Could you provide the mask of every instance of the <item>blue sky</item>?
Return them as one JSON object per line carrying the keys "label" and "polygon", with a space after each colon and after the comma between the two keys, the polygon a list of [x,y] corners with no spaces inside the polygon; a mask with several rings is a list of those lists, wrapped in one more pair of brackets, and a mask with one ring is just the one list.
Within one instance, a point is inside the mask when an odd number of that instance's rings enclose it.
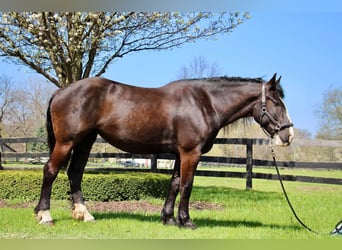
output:
{"label": "blue sky", "polygon": [[[282,84],[286,93],[285,101],[288,107],[290,115],[296,127],[307,130],[314,135],[319,127],[318,121],[315,116],[314,111],[322,99],[323,93],[331,87],[338,87],[342,86],[340,75],[342,68],[342,35],[340,26],[342,22],[342,12],[338,11],[264,11],[258,10],[249,12],[252,18],[239,26],[231,34],[218,36],[216,41],[199,41],[169,51],[153,52],[142,52],[129,55],[112,63],[107,71],[103,76],[115,80],[136,85],[148,87],[157,87],[176,79],[180,67],[189,64],[194,57],[201,56],[211,63],[216,63],[219,67],[222,75],[248,77],[264,77],[268,79],[276,72],[282,76]],[[24,72],[25,70],[18,71],[18,66],[0,62],[1,73],[10,76],[15,81],[20,82],[33,76]]]}
{"label": "blue sky", "polygon": [[286,93],[285,101],[288,107],[290,115],[296,127],[307,130],[314,135],[317,131],[319,124],[314,112],[323,97],[323,93],[331,87],[342,86],[340,75],[342,68],[342,35],[340,28],[342,21],[342,12],[250,12],[252,18],[234,30],[231,34],[218,37],[218,41],[202,41],[184,46],[181,48],[166,52],[153,52],[131,55],[113,64],[105,76],[109,78],[142,86],[159,86],[175,79],[180,67],[189,63],[197,56],[202,56],[212,63],[217,63],[222,73],[229,76],[258,77],[270,78],[276,72],[282,76],[282,84]]}

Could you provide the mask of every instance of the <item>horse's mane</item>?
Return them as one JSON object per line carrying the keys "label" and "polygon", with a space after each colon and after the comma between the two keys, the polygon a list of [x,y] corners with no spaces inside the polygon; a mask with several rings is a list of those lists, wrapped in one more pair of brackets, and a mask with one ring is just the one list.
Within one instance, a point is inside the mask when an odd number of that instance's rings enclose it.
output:
{"label": "horse's mane", "polygon": [[249,82],[258,83],[262,83],[267,82],[262,78],[252,78],[234,77],[223,76],[221,77],[217,77],[203,78],[202,80],[206,81],[215,82],[226,82],[230,83],[235,82],[233,83],[239,82],[244,83]]}
{"label": "horse's mane", "polygon": [[[261,77],[255,78],[234,77],[223,76],[221,77],[217,77],[201,78],[183,79],[178,81],[189,81],[187,82],[197,81],[210,82],[215,83],[234,84],[239,84],[252,83],[261,84],[266,82],[268,82]],[[285,97],[283,88],[282,87],[280,84],[278,84],[276,90],[277,94],[282,98],[284,98]]]}
{"label": "horse's mane", "polygon": [[201,78],[197,78],[183,79],[178,81],[187,81],[191,82],[192,81],[197,81],[214,82],[219,82],[234,83],[241,82],[242,84],[247,82],[262,83],[267,82],[262,78],[252,78],[234,77],[223,76],[219,77],[215,77]]}

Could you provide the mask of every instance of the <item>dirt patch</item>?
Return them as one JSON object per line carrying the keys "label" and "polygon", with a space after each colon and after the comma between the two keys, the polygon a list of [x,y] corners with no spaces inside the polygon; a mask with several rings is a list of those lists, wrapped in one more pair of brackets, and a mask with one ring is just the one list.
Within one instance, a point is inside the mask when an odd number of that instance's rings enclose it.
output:
{"label": "dirt patch", "polygon": [[6,207],[9,208],[30,208],[34,207],[35,204],[32,202],[12,203],[14,204],[4,201],[6,200],[0,200],[0,208]]}
{"label": "dirt patch", "polygon": [[89,211],[100,212],[130,212],[128,213],[137,212],[158,212],[160,211],[160,207],[158,206],[145,201],[122,201],[118,202],[112,201],[108,201],[110,202],[87,202],[87,206],[89,210]]}
{"label": "dirt patch", "polygon": [[190,202],[190,208],[198,210],[223,210],[224,206],[222,204],[214,203],[204,202],[196,201],[194,202]]}
{"label": "dirt patch", "polygon": [[0,200],[0,208],[5,207],[6,206],[6,202],[2,200]]}
{"label": "dirt patch", "polygon": [[[130,213],[137,212],[146,212],[153,213],[160,212],[162,208],[162,205],[158,205],[145,201],[122,201],[96,202],[90,201],[86,203],[89,211],[95,212],[126,212]],[[190,209],[199,210],[223,210],[223,205],[215,203],[203,202],[197,201],[193,201],[195,202],[190,202]],[[36,204],[32,202],[26,202],[15,204],[10,204],[4,200],[0,200],[0,208],[6,207],[13,208],[33,208]],[[176,207],[179,205],[177,203]]]}
{"label": "dirt patch", "polygon": [[[124,201],[116,202],[110,201],[112,202],[88,202],[87,205],[90,211],[103,212],[150,212],[152,213],[161,211],[162,207],[161,205],[157,205],[144,201]],[[217,204],[205,202],[201,202],[195,201],[197,202],[190,202],[190,209],[201,210],[220,210],[224,208],[221,204]]]}

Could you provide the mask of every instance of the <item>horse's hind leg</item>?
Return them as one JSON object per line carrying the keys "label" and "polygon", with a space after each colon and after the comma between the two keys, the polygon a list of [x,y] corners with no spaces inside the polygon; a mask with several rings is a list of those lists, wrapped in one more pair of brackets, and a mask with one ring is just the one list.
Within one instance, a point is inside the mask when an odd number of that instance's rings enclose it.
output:
{"label": "horse's hind leg", "polygon": [[81,189],[81,185],[84,169],[88,159],[92,146],[96,139],[97,134],[95,133],[90,135],[89,135],[83,139],[80,143],[74,147],[71,161],[67,172],[70,183],[71,196],[73,204],[73,208],[72,215],[74,219],[86,221],[95,221],[94,217],[89,213],[85,205]]}
{"label": "horse's hind leg", "polygon": [[180,180],[180,160],[178,155],[175,161],[173,172],[170,184],[169,192],[163,207],[161,214],[161,218],[164,224],[175,225],[176,221],[174,217],[174,211],[175,201],[177,196],[179,192]]}
{"label": "horse's hind leg", "polygon": [[38,220],[40,224],[52,224],[53,220],[50,214],[50,199],[51,195],[52,185],[57,176],[60,169],[67,161],[71,151],[72,147],[72,143],[70,143],[61,145],[60,143],[56,143],[55,147],[47,163],[45,164],[43,172],[43,181],[41,191],[40,199],[38,204],[35,208],[35,212],[37,216],[37,220]]}

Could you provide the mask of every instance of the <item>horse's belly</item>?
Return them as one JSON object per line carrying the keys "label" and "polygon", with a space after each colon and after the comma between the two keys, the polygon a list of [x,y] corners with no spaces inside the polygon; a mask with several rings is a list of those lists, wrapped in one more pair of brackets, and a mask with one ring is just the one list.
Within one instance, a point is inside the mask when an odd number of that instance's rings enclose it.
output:
{"label": "horse's belly", "polygon": [[132,153],[145,154],[168,153],[175,153],[175,148],[173,144],[172,144],[170,140],[157,140],[159,141],[147,140],[143,141],[138,138],[135,139],[131,138],[119,138],[101,134],[102,137],[109,143],[115,147],[121,150]]}

